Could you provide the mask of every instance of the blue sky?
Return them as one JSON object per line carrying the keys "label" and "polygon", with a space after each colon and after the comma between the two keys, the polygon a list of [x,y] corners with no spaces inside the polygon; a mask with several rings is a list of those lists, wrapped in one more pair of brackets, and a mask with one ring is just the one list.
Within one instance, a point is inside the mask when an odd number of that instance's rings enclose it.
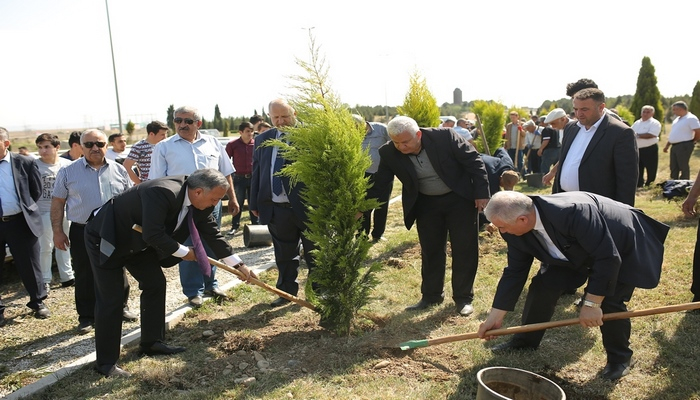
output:
{"label": "blue sky", "polygon": [[[659,4],[656,9],[631,1],[608,1],[568,2],[539,0],[478,2],[462,1],[421,2],[377,1],[334,2],[305,0],[252,2],[248,1],[114,0],[109,2],[122,120],[165,119],[168,105],[192,105],[201,109],[205,118],[211,118],[216,103],[224,116],[250,115],[266,106],[271,99],[292,93],[290,76],[301,73],[294,58],[307,59],[310,27],[330,68],[332,88],[349,105],[399,105],[403,100],[412,71],[420,72],[440,104],[451,101],[453,89],[460,87],[464,100],[495,99],[510,106],[537,107],[545,100],[564,97],[566,83],[585,77],[593,78],[609,97],[634,93],[642,57],[649,56],[654,64],[662,96],[689,94],[700,77],[698,49],[690,38],[695,30],[693,16],[700,15],[700,1],[683,0]],[[0,0],[0,125],[13,130],[99,126],[118,121],[105,4],[103,0]]]}

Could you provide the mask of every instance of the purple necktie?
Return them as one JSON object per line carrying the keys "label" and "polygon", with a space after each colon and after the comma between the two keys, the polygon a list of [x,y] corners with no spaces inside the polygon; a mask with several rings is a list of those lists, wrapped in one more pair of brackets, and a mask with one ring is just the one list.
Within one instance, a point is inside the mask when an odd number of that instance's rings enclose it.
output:
{"label": "purple necktie", "polygon": [[193,215],[194,209],[191,204],[187,215],[188,223],[189,230],[193,245],[193,247],[197,260],[199,266],[202,273],[208,277],[212,276],[211,275],[211,266],[208,260],[208,256],[201,240],[200,236],[193,219]]}

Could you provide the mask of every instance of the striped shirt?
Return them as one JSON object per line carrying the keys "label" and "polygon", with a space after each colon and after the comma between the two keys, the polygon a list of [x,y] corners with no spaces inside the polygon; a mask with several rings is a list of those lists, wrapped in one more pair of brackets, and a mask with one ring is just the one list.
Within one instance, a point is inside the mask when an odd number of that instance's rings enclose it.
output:
{"label": "striped shirt", "polygon": [[59,170],[56,179],[53,192],[53,197],[66,199],[66,219],[82,224],[86,223],[92,211],[101,206],[110,199],[133,185],[125,168],[116,162],[105,158],[105,163],[98,170],[88,164],[84,157],[80,159]]}
{"label": "striped shirt", "polygon": [[142,182],[143,182],[149,179],[149,174],[151,163],[151,157],[155,144],[150,143],[144,139],[133,145],[127,157],[129,159],[134,161],[138,167],[140,176],[139,177]]}
{"label": "striped shirt", "polygon": [[199,169],[206,168],[216,169],[226,176],[233,174],[235,170],[224,148],[216,138],[210,135],[201,134],[198,130],[196,140],[192,143],[177,134],[159,142],[153,150],[149,175],[149,180],[167,176],[180,175],[188,175]]}

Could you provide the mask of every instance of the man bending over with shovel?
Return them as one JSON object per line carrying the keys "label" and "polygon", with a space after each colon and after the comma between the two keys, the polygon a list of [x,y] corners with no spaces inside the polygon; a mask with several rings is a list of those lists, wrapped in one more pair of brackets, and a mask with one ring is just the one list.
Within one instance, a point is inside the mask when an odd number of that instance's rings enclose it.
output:
{"label": "man bending over with shovel", "polygon": [[[130,374],[118,367],[121,333],[121,313],[123,302],[122,268],[126,268],[138,282],[141,290],[141,333],[140,352],[149,355],[168,355],[185,351],[184,347],[170,346],[164,343],[166,282],[161,266],[168,267],[175,265],[179,260],[197,261],[205,275],[211,274],[211,267],[203,246],[207,245],[218,258],[222,258],[224,263],[237,269],[247,281],[256,277],[233,251],[219,231],[216,222],[211,215],[213,208],[227,192],[229,185],[223,174],[214,169],[201,169],[188,176],[170,176],[147,181],[114,197],[94,213],[85,230],[86,245],[94,274],[96,295],[95,325],[96,367],[98,372],[107,376],[129,376]],[[193,238],[193,249],[181,245],[191,234]],[[142,234],[133,229],[134,225],[142,225]]]}
{"label": "man bending over with shovel", "polygon": [[[541,268],[531,281],[523,311],[523,324],[547,322],[551,319],[558,299],[565,289],[578,288],[587,282],[579,316],[580,324],[585,327],[600,327],[607,356],[607,364],[601,374],[602,378],[614,381],[628,374],[634,363],[629,343],[631,324],[629,318],[603,322],[603,313],[624,312],[635,288],[655,288],[659,282],[664,250],[663,246],[669,227],[647,216],[640,210],[599,195],[586,192],[568,192],[542,196],[529,196],[513,191],[495,193],[485,210],[486,216],[500,231],[508,246],[508,263],[499,282],[491,310],[486,320],[480,325],[478,333],[480,338],[493,339],[484,334],[489,330],[501,327],[505,313],[513,310],[527,279],[530,268],[535,258],[542,262]],[[493,351],[537,349],[544,334],[543,330],[514,335],[510,341],[494,346]]]}

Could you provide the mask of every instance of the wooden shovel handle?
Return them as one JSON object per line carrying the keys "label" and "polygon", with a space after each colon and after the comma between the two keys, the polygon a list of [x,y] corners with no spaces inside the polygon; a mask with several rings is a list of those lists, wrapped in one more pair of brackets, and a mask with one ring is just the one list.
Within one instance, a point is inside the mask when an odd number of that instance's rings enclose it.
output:
{"label": "wooden shovel handle", "polygon": [[[273,293],[281,297],[312,310],[317,311],[315,307],[311,303],[269,285],[252,276],[249,282]],[[245,276],[238,270],[224,263],[209,257],[208,256],[208,261],[213,265],[232,273],[242,280],[245,280]],[[142,233],[141,226],[134,224],[131,229]]]}
{"label": "wooden shovel handle", "polygon": [[[646,309],[604,314],[602,318],[605,321],[631,318],[680,311],[700,309],[700,302],[694,302]],[[579,318],[577,318],[517,326],[490,330],[485,333],[486,336],[498,336],[529,332],[579,324]],[[428,339],[428,346],[464,340],[474,339],[478,338],[477,332],[473,332],[465,334],[449,336],[433,339]]]}

